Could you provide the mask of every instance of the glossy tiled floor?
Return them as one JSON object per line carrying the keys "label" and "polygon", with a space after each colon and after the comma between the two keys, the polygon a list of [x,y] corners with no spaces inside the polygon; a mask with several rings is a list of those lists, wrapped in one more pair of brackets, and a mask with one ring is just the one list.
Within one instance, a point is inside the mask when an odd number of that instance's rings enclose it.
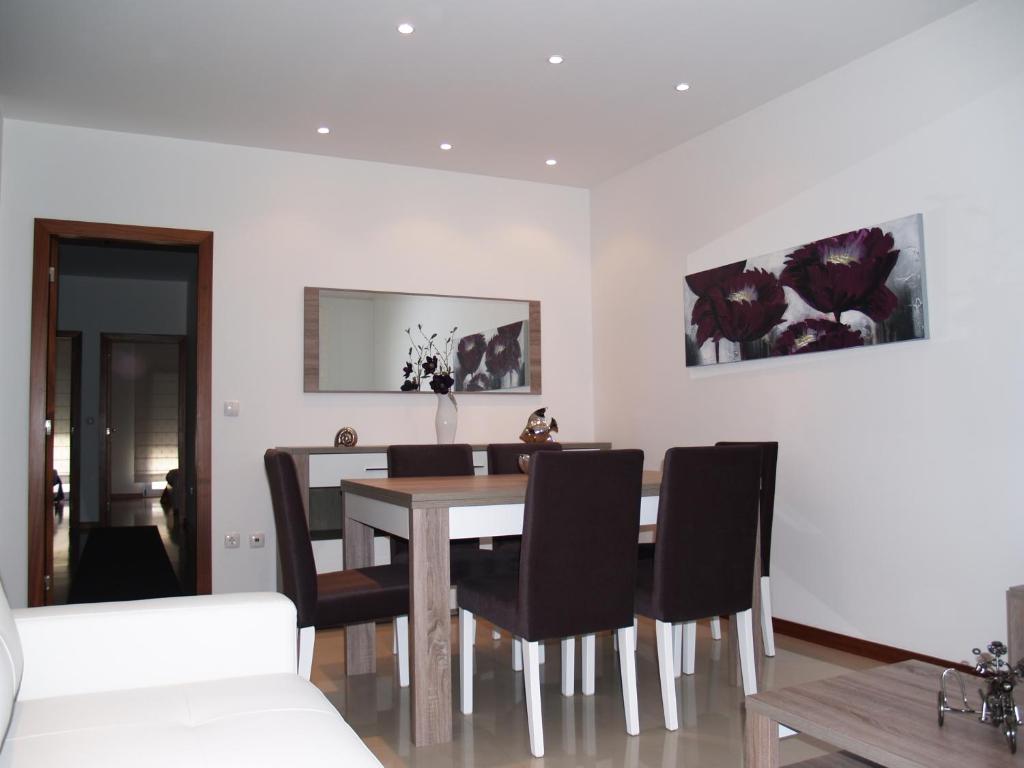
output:
{"label": "glossy tiled floor", "polygon": [[[729,684],[729,641],[713,641],[705,624],[699,629],[696,674],[676,680],[681,729],[671,733],[664,729],[652,622],[641,620],[637,666],[641,733],[637,738],[626,735],[617,664],[610,635],[599,638],[596,694],[586,698],[579,693],[579,642],[576,662],[577,694],[569,699],[560,693],[560,655],[557,643],[549,643],[541,684],[546,757],[537,760],[530,756],[522,676],[511,669],[511,643],[507,635],[492,642],[489,624],[479,621],[476,652],[475,713],[467,717],[458,712],[458,662],[453,658],[453,743],[417,749],[411,744],[409,689],[398,688],[390,624],[378,624],[378,674],[345,678],[343,630],[318,631],[312,678],[386,766],[415,766],[419,768],[533,766],[615,768],[667,768],[672,765],[699,768],[741,768],[743,761],[742,689]],[[876,665],[876,662],[779,636],[776,657],[766,660],[760,684],[761,690],[806,682]],[[782,741],[781,753],[783,765],[820,755],[820,746],[798,737]],[[453,622],[453,643],[457,636]]]}

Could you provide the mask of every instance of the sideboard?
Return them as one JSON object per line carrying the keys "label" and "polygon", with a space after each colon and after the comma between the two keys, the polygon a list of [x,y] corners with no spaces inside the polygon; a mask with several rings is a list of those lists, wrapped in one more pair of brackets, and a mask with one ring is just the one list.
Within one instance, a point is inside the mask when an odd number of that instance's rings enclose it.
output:
{"label": "sideboard", "polygon": [[[297,471],[310,526],[310,531],[318,573],[343,569],[341,533],[340,479],[387,478],[387,446],[358,446],[352,447],[314,446],[277,448],[292,455]],[[611,442],[562,442],[563,450],[606,450],[611,448]],[[473,445],[476,474],[487,474],[487,444]],[[375,563],[385,563],[390,561],[390,550],[386,536],[375,539]]]}

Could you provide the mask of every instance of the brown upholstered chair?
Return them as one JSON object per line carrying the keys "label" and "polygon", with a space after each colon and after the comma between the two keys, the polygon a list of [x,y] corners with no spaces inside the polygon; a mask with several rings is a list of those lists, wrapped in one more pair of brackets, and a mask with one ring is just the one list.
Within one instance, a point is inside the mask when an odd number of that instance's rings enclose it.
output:
{"label": "brown upholstered chair", "polygon": [[[519,457],[524,454],[531,455],[539,451],[562,451],[562,444],[555,442],[533,443],[511,443],[489,444],[487,448],[489,475],[520,474]],[[515,561],[519,560],[521,536],[501,536],[493,538],[493,550],[501,556],[510,558]],[[521,642],[515,639],[513,651],[513,670],[522,671],[522,661]],[[500,632],[496,628],[492,630],[492,640],[500,639]],[[542,645],[541,663],[544,662]]]}
{"label": "brown upholstered chair", "polygon": [[761,568],[760,581],[762,639],[765,655],[770,657],[775,655],[770,586],[770,559],[779,443],[772,442],[718,442],[717,446],[755,446],[761,448],[761,465],[759,509]]}
{"label": "brown upholstered chair", "polygon": [[264,462],[271,494],[284,594],[296,604],[298,624],[298,672],[307,679],[310,675],[316,628],[327,628],[397,617],[396,630],[398,641],[399,682],[402,687],[409,685],[408,648],[408,621],[409,603],[408,568],[398,565],[386,565],[317,574],[306,515],[293,459],[288,453],[271,449],[265,452]]}
{"label": "brown upholstered chair", "polygon": [[[414,445],[392,445],[388,447],[388,477],[459,476],[474,475],[473,448],[467,444],[436,445],[430,444]],[[492,566],[496,561],[492,552],[480,549],[479,538],[452,541],[450,551],[451,582],[456,585],[460,579]],[[408,565],[408,541],[391,537],[392,563]]]}
{"label": "brown upholstered chair", "polygon": [[[527,488],[519,569],[511,571],[496,570],[488,575],[462,580],[457,587],[460,633],[461,707],[464,714],[472,713],[472,627],[474,615],[480,615],[522,639],[531,752],[539,758],[544,752],[540,702],[539,641],[584,635],[584,676],[594,663],[593,633],[617,629],[627,734],[639,733],[632,624],[643,463],[642,450],[620,450],[597,452],[538,452],[533,456]],[[562,693],[572,695],[574,646],[571,641],[563,658]]]}
{"label": "brown upholstered chair", "polygon": [[665,455],[657,521],[658,531],[654,560],[640,560],[637,573],[636,613],[655,619],[655,627],[666,729],[678,729],[673,651],[673,625],[682,624],[682,672],[691,675],[694,670],[696,620],[723,614],[733,615],[737,624],[742,675],[745,694],[756,693],[752,623],[753,572],[761,457],[759,449],[752,447],[670,448]]}
{"label": "brown upholstered chair", "polygon": [[[489,444],[487,448],[488,462],[488,474],[492,475],[511,474],[520,474],[519,457],[524,454],[531,456],[538,451],[562,451],[561,443],[554,442],[538,443],[520,443]],[[494,537],[493,544],[495,552],[505,553],[518,560],[521,538],[519,536]]]}

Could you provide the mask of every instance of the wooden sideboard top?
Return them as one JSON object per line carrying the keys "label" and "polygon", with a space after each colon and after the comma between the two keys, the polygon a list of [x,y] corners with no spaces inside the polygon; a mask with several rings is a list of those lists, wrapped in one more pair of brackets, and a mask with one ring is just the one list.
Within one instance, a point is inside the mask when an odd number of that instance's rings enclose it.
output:
{"label": "wooden sideboard top", "polygon": [[[388,445],[358,445],[353,447],[315,446],[283,447],[277,447],[276,450],[284,451],[294,455],[341,454],[380,453],[387,453]],[[561,442],[562,448],[571,450],[588,449],[608,450],[612,447],[610,442]],[[483,451],[487,450],[487,444],[472,444],[473,451]],[[509,443],[518,442],[514,440],[508,440]]]}

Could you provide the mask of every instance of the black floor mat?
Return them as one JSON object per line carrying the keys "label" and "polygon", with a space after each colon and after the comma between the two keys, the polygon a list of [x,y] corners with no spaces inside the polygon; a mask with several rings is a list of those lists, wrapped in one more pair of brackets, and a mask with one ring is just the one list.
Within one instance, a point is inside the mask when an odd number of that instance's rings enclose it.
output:
{"label": "black floor mat", "polygon": [[84,603],[131,600],[177,596],[181,595],[182,591],[156,526],[96,528],[89,531],[86,543],[72,580],[68,598],[68,603]]}

